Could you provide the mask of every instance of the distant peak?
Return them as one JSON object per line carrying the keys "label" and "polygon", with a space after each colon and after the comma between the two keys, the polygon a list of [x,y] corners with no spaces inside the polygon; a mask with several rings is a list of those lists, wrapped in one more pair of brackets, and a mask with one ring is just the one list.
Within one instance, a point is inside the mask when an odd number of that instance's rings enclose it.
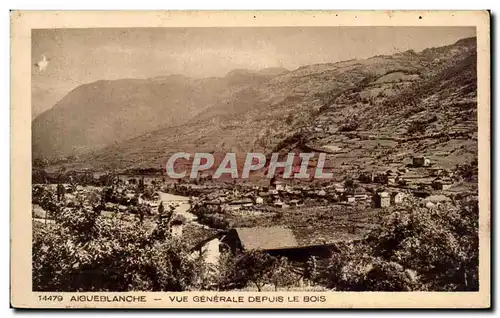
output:
{"label": "distant peak", "polygon": [[258,71],[254,70],[244,69],[235,69],[230,71],[226,76],[228,77],[246,75],[258,75],[275,76],[288,72],[289,72],[289,70],[285,68],[279,67],[268,67],[270,68],[265,68]]}
{"label": "distant peak", "polygon": [[152,78],[152,79],[157,80],[184,80],[189,79],[189,78],[183,75],[179,74],[170,74],[172,75],[157,76]]}
{"label": "distant peak", "polygon": [[260,74],[269,75],[278,75],[289,72],[289,70],[285,68],[281,67],[268,67],[270,68],[265,68],[260,70],[259,72]]}
{"label": "distant peak", "polygon": [[476,45],[477,39],[476,37],[468,37],[470,38],[465,38],[461,39],[454,43],[457,45]]}
{"label": "distant peak", "polygon": [[251,71],[247,69],[234,69],[232,70],[225,75],[228,77],[239,75],[246,75],[253,74],[257,73],[255,71]]}

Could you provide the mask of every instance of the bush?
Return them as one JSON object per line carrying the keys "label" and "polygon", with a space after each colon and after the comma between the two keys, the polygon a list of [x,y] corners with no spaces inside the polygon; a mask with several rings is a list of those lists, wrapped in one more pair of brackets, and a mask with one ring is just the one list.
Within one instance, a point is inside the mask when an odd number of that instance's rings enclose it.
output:
{"label": "bush", "polygon": [[344,185],[345,188],[354,188],[355,186],[355,184],[353,180],[349,178],[345,180]]}
{"label": "bush", "polygon": [[358,181],[362,183],[371,183],[372,181],[372,177],[371,173],[361,173],[358,178]]}
{"label": "bush", "polygon": [[345,132],[346,132],[354,131],[359,128],[360,125],[359,124],[358,120],[354,118],[355,119],[351,119],[345,124],[340,127],[340,131]]}

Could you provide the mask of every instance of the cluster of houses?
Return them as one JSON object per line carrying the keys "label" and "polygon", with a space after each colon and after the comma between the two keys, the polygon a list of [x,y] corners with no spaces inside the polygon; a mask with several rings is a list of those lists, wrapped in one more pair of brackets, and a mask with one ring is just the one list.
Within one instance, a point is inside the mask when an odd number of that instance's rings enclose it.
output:
{"label": "cluster of houses", "polygon": [[[222,211],[231,211],[257,209],[266,207],[285,208],[332,203],[354,205],[358,205],[366,207],[385,208],[392,205],[401,203],[408,197],[412,195],[423,197],[430,196],[435,191],[446,191],[455,184],[451,171],[433,166],[430,159],[425,156],[414,156],[410,165],[400,167],[382,172],[366,171],[351,175],[351,181],[324,183],[320,186],[310,183],[297,183],[290,181],[272,179],[268,186],[246,185],[237,184],[227,185],[218,185],[214,183],[196,184],[179,183],[175,185],[178,189],[183,188],[198,189],[198,193],[193,194],[198,202]],[[113,174],[113,183],[116,190],[131,199],[138,196],[137,188],[139,184],[156,190],[164,188],[167,184],[162,176],[154,173],[139,176],[128,173]],[[93,180],[102,179],[110,175],[91,171]],[[157,198],[147,200],[152,208],[157,208]],[[143,198],[139,196],[138,201],[142,204]],[[166,193],[173,189],[164,189]],[[85,175],[90,173],[86,170]]]}
{"label": "cluster of houses", "polygon": [[226,210],[231,211],[251,209],[269,206],[277,208],[283,208],[298,207],[309,204],[314,205],[326,203],[353,204],[369,207],[382,208],[401,203],[410,196],[426,197],[431,195],[433,191],[448,190],[454,183],[452,173],[448,170],[432,166],[430,159],[424,156],[415,156],[409,166],[402,167],[380,173],[373,172],[361,172],[351,180],[340,183],[335,182],[325,183],[321,186],[301,183],[295,184],[293,180],[289,181],[272,179],[268,187],[256,186],[235,185],[226,188],[215,186],[205,185],[203,193],[197,201],[222,211]]}
{"label": "cluster of houses", "polygon": [[245,187],[228,189],[218,188],[212,189],[206,194],[195,198],[196,202],[220,211],[253,210],[268,207],[287,209],[286,208],[333,203],[353,205],[357,204],[368,207],[373,205],[381,208],[400,203],[407,197],[407,193],[402,191],[382,192],[377,192],[373,189],[359,186],[354,188],[347,188],[343,185],[339,183],[334,183],[320,188],[304,185],[295,186],[278,181],[268,187]]}

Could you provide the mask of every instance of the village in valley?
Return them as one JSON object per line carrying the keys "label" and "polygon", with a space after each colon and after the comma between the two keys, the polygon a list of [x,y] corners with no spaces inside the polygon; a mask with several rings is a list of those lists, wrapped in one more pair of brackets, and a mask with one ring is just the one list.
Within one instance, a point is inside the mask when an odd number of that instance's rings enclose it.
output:
{"label": "village in valley", "polygon": [[[100,196],[98,208],[104,216],[118,216],[124,220],[139,221],[153,227],[155,219],[164,217],[165,211],[170,211],[168,219],[171,236],[187,243],[192,253],[203,257],[206,262],[216,265],[221,254],[225,251],[239,252],[248,251],[259,251],[286,257],[304,267],[312,257],[316,260],[328,261],[339,242],[351,242],[362,239],[372,230],[377,227],[381,217],[389,214],[405,203],[432,208],[469,195],[476,196],[477,184],[468,180],[460,164],[454,169],[445,169],[435,165],[427,156],[413,156],[399,167],[385,171],[364,171],[344,177],[344,181],[328,180],[308,180],[277,178],[263,179],[253,182],[246,180],[216,181],[208,173],[194,179],[187,178],[171,180],[160,170],[150,169],[119,172],[71,171],[63,173],[51,173],[35,174],[33,216],[34,221],[44,223],[53,222],[57,215],[44,210],[44,192],[51,191],[57,195],[57,204],[68,210],[77,206],[79,197],[95,194]],[[475,168],[467,165],[469,175]]]}

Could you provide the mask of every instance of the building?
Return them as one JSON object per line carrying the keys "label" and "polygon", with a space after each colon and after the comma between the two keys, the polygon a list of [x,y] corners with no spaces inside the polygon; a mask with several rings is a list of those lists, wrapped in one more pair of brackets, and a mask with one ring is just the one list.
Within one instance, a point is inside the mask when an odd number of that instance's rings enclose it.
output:
{"label": "building", "polygon": [[366,194],[354,194],[354,198],[357,200],[366,200],[368,199],[368,195]]}
{"label": "building", "polygon": [[432,183],[432,187],[436,190],[447,190],[451,188],[453,184],[452,180],[449,178],[436,178]]}
{"label": "building", "polygon": [[[206,263],[213,265],[217,265],[219,261],[220,255],[225,249],[225,245],[221,241],[224,237],[224,233],[218,233],[202,240],[196,244],[192,250],[192,257],[200,257],[200,256],[204,259]],[[209,271],[218,271],[217,267],[210,267]]]}
{"label": "building", "polygon": [[261,251],[266,251],[287,248],[297,247],[298,243],[291,229],[279,226],[273,227],[264,227],[242,228],[236,228],[225,236],[225,242],[234,249],[248,251],[254,250]]}
{"label": "building", "polygon": [[270,189],[269,192],[269,193],[273,195],[277,195],[279,193],[278,190],[274,189]]}
{"label": "building", "polygon": [[343,194],[345,192],[345,188],[343,186],[337,185],[335,187],[335,192],[339,194]]}
{"label": "building", "polygon": [[248,198],[244,198],[244,199],[227,202],[224,207],[229,210],[238,210],[243,207],[249,207],[253,206],[253,202],[252,200]]}
{"label": "building", "polygon": [[288,208],[289,206],[289,205],[285,203],[278,198],[278,199],[275,200],[273,204],[274,204],[274,206],[282,208]]}
{"label": "building", "polygon": [[284,186],[284,191],[286,191],[288,193],[292,193],[293,191],[293,187],[287,184],[287,185]]}
{"label": "building", "polygon": [[360,173],[360,174],[358,177],[358,181],[362,183],[372,183],[374,179],[375,175],[375,173],[374,172],[368,173],[370,172],[362,172],[364,173]]}
{"label": "building", "polygon": [[277,181],[279,182],[275,182],[274,187],[275,190],[278,191],[285,191],[285,184],[282,184],[284,183]]}
{"label": "building", "polygon": [[322,189],[320,190],[316,193],[318,196],[326,196],[326,194],[327,194],[325,190]]}
{"label": "building", "polygon": [[201,241],[195,245],[192,252],[198,252],[206,258],[207,262],[216,263],[219,257],[220,253],[231,252],[236,254],[241,252],[250,251],[260,251],[274,256],[285,257],[294,262],[299,266],[303,266],[314,256],[320,259],[331,259],[333,251],[339,251],[334,243],[326,243],[300,244],[291,229],[279,225],[274,227],[265,227],[237,228],[221,232]]}
{"label": "building", "polygon": [[173,237],[181,237],[183,232],[183,224],[182,220],[176,219],[170,223],[170,230]]}
{"label": "building", "polygon": [[264,199],[262,197],[258,196],[255,198],[255,204],[260,205],[262,205],[264,203]]}
{"label": "building", "polygon": [[392,186],[397,184],[397,177],[391,176],[390,175],[387,179],[387,185],[391,185]]}
{"label": "building", "polygon": [[389,207],[391,202],[391,198],[389,194],[390,193],[385,192],[379,192],[381,193],[377,193],[374,198],[375,207],[380,208],[382,208]]}
{"label": "building", "polygon": [[102,176],[104,176],[108,173],[102,172],[92,172],[92,175],[94,179],[99,180],[99,178]]}
{"label": "building", "polygon": [[392,196],[392,202],[395,204],[399,204],[403,202],[407,197],[408,196],[404,193],[402,192],[394,192]]}
{"label": "building", "polygon": [[437,177],[442,175],[443,173],[443,168],[435,167],[437,168],[431,168],[427,171],[429,171],[429,175],[432,176]]}
{"label": "building", "polygon": [[424,156],[417,156],[413,157],[413,166],[418,167],[427,167],[431,165],[430,159]]}

